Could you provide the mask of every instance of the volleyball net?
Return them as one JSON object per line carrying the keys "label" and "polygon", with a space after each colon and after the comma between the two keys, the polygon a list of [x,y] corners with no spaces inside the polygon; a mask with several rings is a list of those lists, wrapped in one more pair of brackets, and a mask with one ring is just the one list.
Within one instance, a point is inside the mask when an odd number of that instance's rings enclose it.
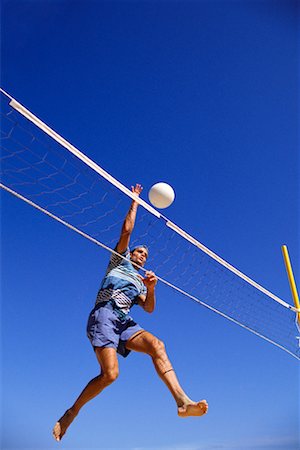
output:
{"label": "volleyball net", "polygon": [[120,231],[131,200],[136,199],[140,205],[130,245],[146,244],[149,248],[147,267],[155,272],[160,282],[255,334],[286,351],[295,358],[300,359],[300,335],[297,319],[298,310],[251,279],[206,247],[132,192],[103,169],[1,89],[1,188],[14,195],[108,251],[113,252],[120,235]]}

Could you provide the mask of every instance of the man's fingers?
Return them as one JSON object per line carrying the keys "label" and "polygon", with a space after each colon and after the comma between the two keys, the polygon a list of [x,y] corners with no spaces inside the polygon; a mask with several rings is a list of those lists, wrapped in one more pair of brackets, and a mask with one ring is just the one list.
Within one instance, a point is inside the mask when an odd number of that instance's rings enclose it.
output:
{"label": "man's fingers", "polygon": [[155,274],[151,275],[148,277],[147,278],[151,281],[157,279],[155,275],[153,275]]}
{"label": "man's fingers", "polygon": [[153,280],[158,278],[156,276],[153,272],[152,274],[149,275],[149,279]]}
{"label": "man's fingers", "polygon": [[147,271],[145,275],[146,275],[146,278],[144,279],[144,283],[155,283],[153,282],[157,283],[157,278],[154,272],[150,271]]}
{"label": "man's fingers", "polygon": [[139,194],[141,193],[143,189],[142,185],[138,184],[134,185],[136,186],[131,186],[131,189],[133,193]]}
{"label": "man's fingers", "polygon": [[147,277],[154,276],[155,278],[155,273],[152,271],[146,271],[146,275]]}
{"label": "man's fingers", "polygon": [[152,276],[152,275],[155,276],[154,272],[152,271],[146,271],[145,273],[147,277]]}

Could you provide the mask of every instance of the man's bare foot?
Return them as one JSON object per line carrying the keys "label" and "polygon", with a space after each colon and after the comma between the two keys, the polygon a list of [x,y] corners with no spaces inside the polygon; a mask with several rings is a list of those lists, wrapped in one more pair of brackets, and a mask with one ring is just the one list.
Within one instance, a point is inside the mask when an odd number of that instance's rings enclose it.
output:
{"label": "man's bare foot", "polygon": [[178,407],[178,416],[182,417],[197,416],[201,416],[207,413],[208,409],[208,404],[206,400],[201,401],[197,403],[193,402]]}
{"label": "man's bare foot", "polygon": [[70,409],[65,412],[65,413],[58,421],[55,425],[52,433],[56,441],[60,441],[66,432],[69,426],[77,415],[73,413]]}

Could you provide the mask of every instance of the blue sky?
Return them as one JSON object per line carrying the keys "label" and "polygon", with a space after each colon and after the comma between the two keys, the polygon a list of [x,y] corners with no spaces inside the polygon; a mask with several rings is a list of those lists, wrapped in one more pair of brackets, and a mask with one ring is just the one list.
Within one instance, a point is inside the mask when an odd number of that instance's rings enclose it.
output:
{"label": "blue sky", "polygon": [[[296,279],[299,280],[299,78],[298,74],[299,52],[299,9],[296,1],[100,2],[102,1],[2,1],[1,86],[126,186],[139,182],[144,186],[144,199],[152,183],[165,180],[175,188],[177,200],[164,213],[173,221],[248,275],[288,302],[292,302],[280,249],[283,243],[288,244]],[[231,450],[295,450],[299,444],[299,363],[286,353],[162,285],[157,286],[158,306],[151,316],[136,308],[132,315],[143,326],[163,340],[183,386],[194,399],[206,398],[210,406],[209,414],[203,419],[179,420],[171,397],[156,375],[147,356],[136,354],[120,362],[120,376],[116,383],[84,408],[61,443],[54,442],[51,435],[52,426],[85,385],[99,370],[85,333],[85,324],[108,260],[106,252],[6,193],[2,193],[2,409],[3,449],[61,449],[196,450],[222,449]]]}

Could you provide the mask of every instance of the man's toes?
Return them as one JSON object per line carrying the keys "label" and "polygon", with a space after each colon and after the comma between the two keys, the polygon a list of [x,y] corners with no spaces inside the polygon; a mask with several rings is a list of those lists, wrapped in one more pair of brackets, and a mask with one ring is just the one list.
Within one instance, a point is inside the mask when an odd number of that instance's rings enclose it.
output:
{"label": "man's toes", "polygon": [[204,413],[204,414],[207,413],[208,409],[208,402],[207,404],[206,400],[204,400],[200,402],[199,401],[197,405],[200,406],[200,407]]}
{"label": "man's toes", "polygon": [[52,433],[56,441],[60,441],[61,437],[60,434],[61,436],[61,427],[59,422],[57,422],[54,427]]}

